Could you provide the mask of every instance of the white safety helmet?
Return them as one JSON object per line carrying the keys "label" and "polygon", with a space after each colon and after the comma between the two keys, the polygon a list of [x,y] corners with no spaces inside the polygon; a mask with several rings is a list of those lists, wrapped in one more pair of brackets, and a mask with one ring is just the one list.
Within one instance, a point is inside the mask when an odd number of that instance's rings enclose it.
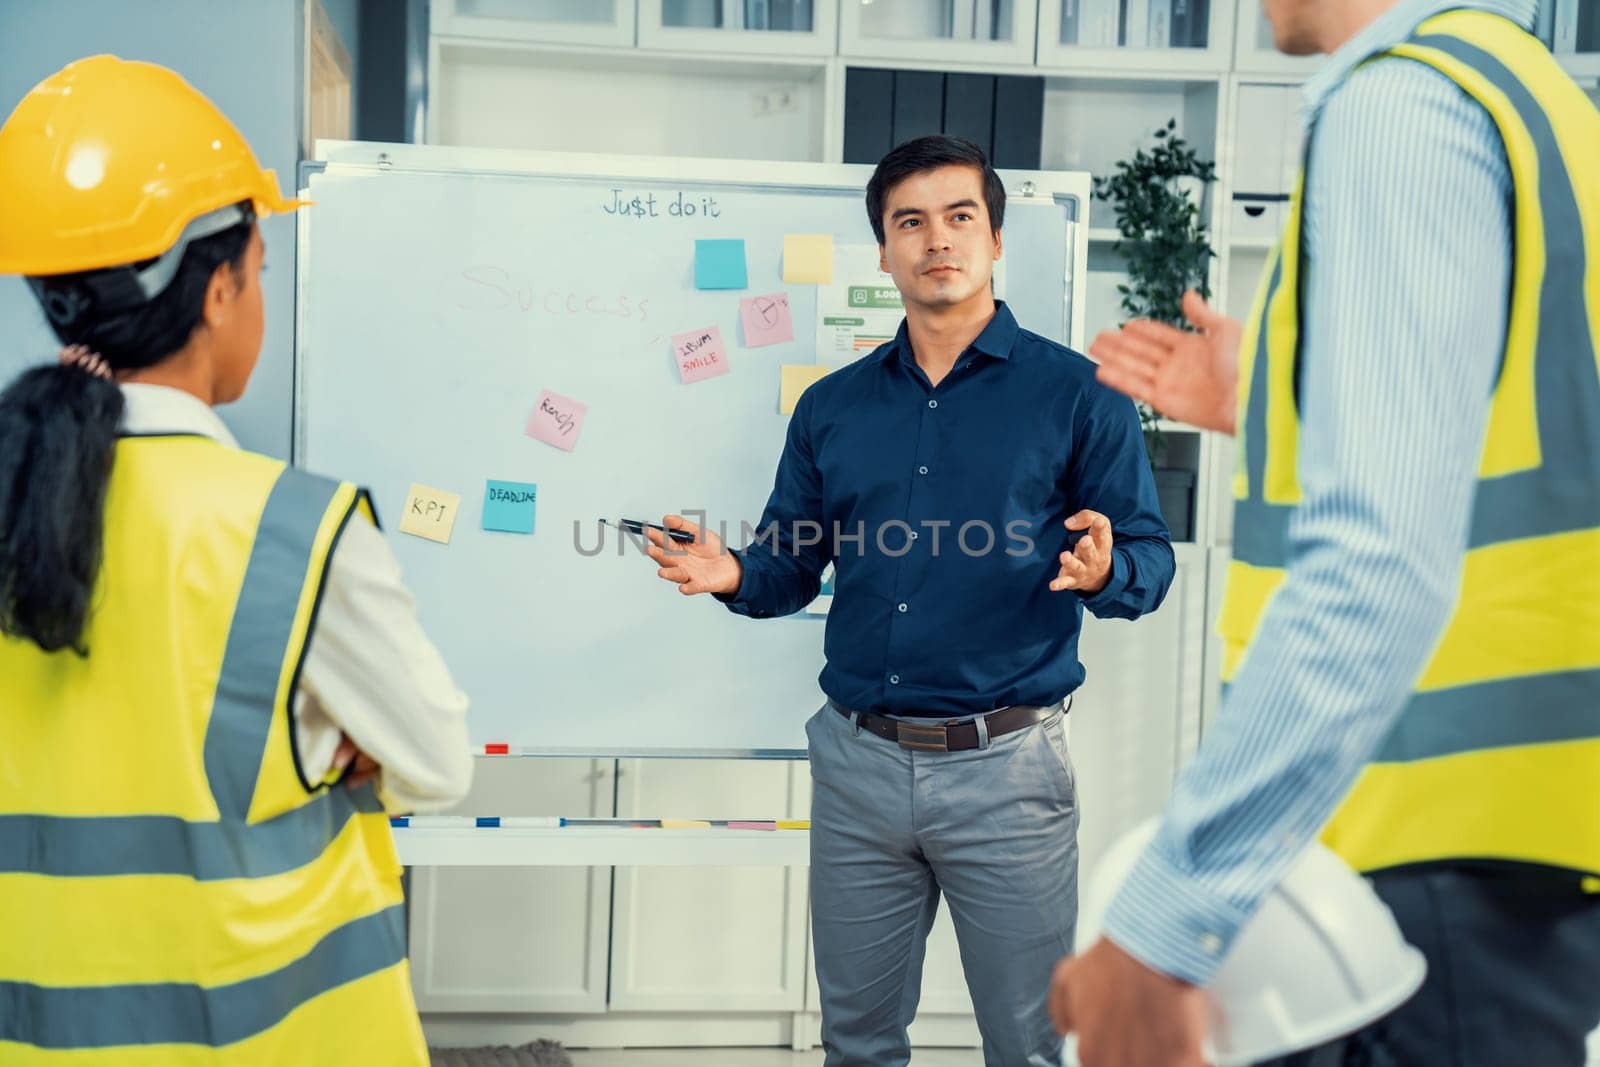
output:
{"label": "white safety helmet", "polygon": [[[1242,928],[1206,990],[1211,1004],[1208,1059],[1219,1067],[1239,1067],[1321,1045],[1366,1026],[1396,1009],[1419,989],[1427,972],[1423,955],[1404,940],[1392,915],[1368,883],[1325,846],[1314,842]],[[1158,820],[1149,820],[1120,839],[1093,871],[1080,913],[1076,945],[1086,951],[1098,937],[1111,901],[1156,833]],[[1069,1037],[1064,1063],[1076,1067],[1075,1044]]]}

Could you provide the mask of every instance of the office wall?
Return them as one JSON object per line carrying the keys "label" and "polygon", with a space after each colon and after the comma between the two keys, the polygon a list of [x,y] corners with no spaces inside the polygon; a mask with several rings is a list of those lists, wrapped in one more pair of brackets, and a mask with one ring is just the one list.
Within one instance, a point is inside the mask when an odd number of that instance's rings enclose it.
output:
{"label": "office wall", "polygon": [[[0,111],[6,114],[32,85],[73,59],[102,52],[161,63],[175,69],[214,100],[249,139],[263,165],[277,170],[282,185],[292,188],[299,152],[303,54],[302,41],[303,0],[167,0],[131,3],[126,0],[3,0],[0,4]],[[275,218],[263,223],[269,269],[262,278],[268,312],[262,359],[246,397],[220,412],[246,448],[287,457],[290,441],[294,307],[294,224],[292,218]],[[56,346],[22,281],[0,277],[0,377],[7,381],[24,366],[52,355]]]}

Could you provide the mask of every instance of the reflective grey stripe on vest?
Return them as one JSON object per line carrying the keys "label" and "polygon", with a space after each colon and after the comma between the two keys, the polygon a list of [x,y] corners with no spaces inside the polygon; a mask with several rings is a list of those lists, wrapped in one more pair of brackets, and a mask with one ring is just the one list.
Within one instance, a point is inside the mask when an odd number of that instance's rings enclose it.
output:
{"label": "reflective grey stripe on vest", "polygon": [[1403,762],[1440,757],[1482,749],[1586,739],[1600,737],[1600,668],[1506,679],[1414,694],[1373,760],[1380,762]]}
{"label": "reflective grey stripe on vest", "polygon": [[188,875],[199,881],[269,877],[295,870],[317,859],[355,814],[382,811],[373,783],[356,790],[336,786],[281,816],[250,826],[238,818],[217,822],[189,822],[172,816],[70,817],[31,815],[0,815],[0,874],[21,873],[60,877],[99,877],[123,875]]}
{"label": "reflective grey stripe on vest", "polygon": [[[1370,760],[1376,763],[1399,763],[1447,756],[1484,749],[1600,738],[1600,668],[1505,679],[1415,694],[1409,699],[1390,734]],[[1231,683],[1222,684],[1223,701],[1230,700]]]}
{"label": "reflective grey stripe on vest", "polygon": [[1252,500],[1263,499],[1267,451],[1267,418],[1269,370],[1269,332],[1270,309],[1282,284],[1284,248],[1280,247],[1267,286],[1267,295],[1263,303],[1249,390],[1246,404],[1243,448],[1248,497]]}
{"label": "reflective grey stripe on vest", "polygon": [[204,746],[204,765],[221,818],[245,818],[255,789],[273,715],[279,713],[277,691],[316,538],[339,484],[292,468],[285,468],[271,491],[261,517],[226,644]]}
{"label": "reflective grey stripe on vest", "polygon": [[1265,503],[1257,494],[1248,499],[1235,501],[1232,559],[1261,567],[1283,568],[1287,566],[1289,557],[1289,522],[1297,506]]}
{"label": "reflective grey stripe on vest", "polygon": [[[1483,74],[1510,99],[1527,129],[1539,159],[1539,193],[1544,222],[1547,263],[1539,299],[1539,331],[1535,359],[1535,392],[1542,465],[1536,469],[1479,481],[1469,535],[1469,548],[1600,526],[1600,377],[1581,282],[1588,264],[1585,236],[1571,179],[1547,115],[1523,83],[1494,56],[1455,37],[1436,35],[1412,39],[1414,44],[1450,54]],[[1266,394],[1257,388],[1265,358],[1267,332],[1263,327],[1247,414],[1246,443],[1250,499],[1236,502],[1233,558],[1262,567],[1287,567],[1290,558],[1289,525],[1295,507],[1264,502]]]}
{"label": "reflective grey stripe on vest", "polygon": [[1456,37],[1435,35],[1415,37],[1414,44],[1451,55],[1479,72],[1508,98],[1526,129],[1538,155],[1538,193],[1544,221],[1546,267],[1539,302],[1535,381],[1541,467],[1483,481],[1478,490],[1470,541],[1474,547],[1512,539],[1600,527],[1600,377],[1583,287],[1588,265],[1586,237],[1570,175],[1547,113],[1523,82],[1492,54]]}
{"label": "reflective grey stripe on vest", "polygon": [[[0,980],[0,1040],[56,1049],[175,1044],[226,1046],[263,1032],[283,1020],[291,1011],[324,992],[397,964],[405,958],[402,905],[396,905],[340,926],[300,958],[278,970],[227,985],[208,987],[184,983],[131,984],[61,988]],[[298,1049],[298,1055],[315,1057],[315,1049]],[[350,1019],[349,1026],[366,1025],[370,1020]]]}
{"label": "reflective grey stripe on vest", "polygon": [[1287,525],[1294,506],[1265,503],[1264,493],[1267,446],[1267,420],[1269,368],[1269,310],[1282,285],[1284,251],[1281,247],[1267,285],[1267,298],[1263,305],[1245,415],[1244,437],[1242,443],[1248,498],[1235,501],[1232,555],[1234,559],[1259,566],[1285,567],[1288,556]]}

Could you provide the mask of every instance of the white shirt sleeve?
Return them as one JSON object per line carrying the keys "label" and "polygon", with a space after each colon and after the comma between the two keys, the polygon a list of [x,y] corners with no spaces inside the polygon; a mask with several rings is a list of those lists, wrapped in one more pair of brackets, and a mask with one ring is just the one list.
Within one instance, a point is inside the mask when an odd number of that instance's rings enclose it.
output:
{"label": "white shirt sleeve", "polygon": [[379,796],[388,810],[398,812],[438,811],[459,802],[469,790],[473,767],[466,726],[467,698],[456,686],[440,654],[421,627],[411,595],[402,583],[399,565],[381,532],[359,515],[351,519],[331,557],[316,626],[307,651],[295,703],[296,738],[304,773],[313,783],[328,774],[342,732],[381,766]]}

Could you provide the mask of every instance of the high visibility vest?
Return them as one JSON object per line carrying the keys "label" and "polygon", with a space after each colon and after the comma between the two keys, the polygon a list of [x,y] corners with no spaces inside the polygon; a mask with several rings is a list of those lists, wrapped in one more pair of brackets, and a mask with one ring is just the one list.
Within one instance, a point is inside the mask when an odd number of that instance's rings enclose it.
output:
{"label": "high visibility vest", "polygon": [[[1453,614],[1396,725],[1324,831],[1324,841],[1360,871],[1460,859],[1526,863],[1581,872],[1600,872],[1600,361],[1600,114],[1538,41],[1505,18],[1463,9],[1433,17],[1388,54],[1428,64],[1453,80],[1493,117],[1515,186],[1513,276],[1503,363],[1486,411],[1487,425],[1458,600]],[[1280,244],[1268,265],[1240,346],[1240,466],[1234,480],[1236,534],[1221,617],[1225,683],[1238,671],[1287,566],[1289,520],[1302,499],[1298,475],[1300,308],[1303,279],[1303,171]]]}
{"label": "high visibility vest", "polygon": [[89,654],[45,653],[28,641],[0,638],[0,1064],[126,1067],[287,1063],[426,1064],[427,1057],[406,963],[400,867],[387,819],[370,784],[358,789],[307,780],[296,753],[291,706],[332,551],[347,521],[376,521],[364,493],[199,436],[129,437],[118,442],[106,500],[103,560],[84,641]]}

